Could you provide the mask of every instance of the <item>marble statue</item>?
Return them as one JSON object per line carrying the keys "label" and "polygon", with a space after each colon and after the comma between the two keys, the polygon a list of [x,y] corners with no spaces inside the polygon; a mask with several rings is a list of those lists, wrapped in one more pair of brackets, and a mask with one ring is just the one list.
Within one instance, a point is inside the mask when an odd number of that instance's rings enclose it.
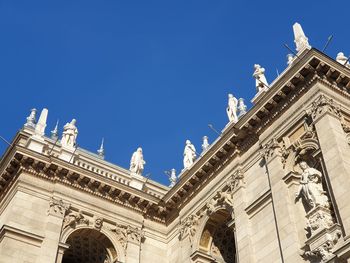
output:
{"label": "marble statue", "polygon": [[237,98],[235,98],[232,94],[228,94],[228,105],[227,110],[226,108],[228,118],[230,122],[234,122],[234,123],[238,122],[237,110],[238,102]]}
{"label": "marble statue", "polygon": [[246,114],[247,112],[247,107],[244,102],[244,99],[242,98],[241,97],[238,101],[238,107],[239,113],[238,117],[240,117]]}
{"label": "marble statue", "polygon": [[37,111],[34,107],[32,110],[31,108],[31,112],[30,114],[26,119],[26,124],[25,122],[24,126],[27,127],[35,128],[36,122],[36,113]]}
{"label": "marble statue", "polygon": [[269,86],[268,85],[265,75],[265,69],[260,66],[259,64],[255,64],[254,66],[255,72],[254,70],[253,76],[256,80],[256,86],[257,92],[268,89]]}
{"label": "marble statue", "polygon": [[75,118],[74,120],[73,118],[71,122],[66,124],[63,128],[63,133],[61,141],[62,146],[71,148],[76,146],[76,140],[78,132],[78,130],[76,126],[75,127],[76,122]]}
{"label": "marble statue", "polygon": [[170,183],[169,187],[172,187],[176,184],[177,180],[176,171],[173,167],[173,169],[171,169],[170,175],[169,177]]}
{"label": "marble statue", "polygon": [[350,67],[350,64],[347,57],[345,56],[343,52],[340,52],[337,54],[336,61],[339,63],[346,66],[346,67]]}
{"label": "marble statue", "polygon": [[287,64],[288,66],[291,65],[294,60],[294,58],[293,54],[287,54]]}
{"label": "marble statue", "polygon": [[45,134],[45,129],[47,125],[46,122],[47,122],[48,110],[49,109],[44,108],[41,113],[38,121],[35,127],[35,134],[40,136],[44,136]]}
{"label": "marble statue", "polygon": [[294,41],[296,45],[296,49],[298,52],[303,50],[306,49],[310,49],[311,47],[308,42],[308,38],[306,37],[300,24],[299,23],[295,23],[293,26],[294,37]]}
{"label": "marble statue", "polygon": [[194,146],[190,141],[191,140],[186,140],[186,145],[184,151],[184,158],[183,160],[184,168],[189,168],[194,162],[196,158],[196,150]]}
{"label": "marble statue", "polygon": [[203,141],[202,146],[201,144],[202,150],[203,152],[207,150],[208,149],[210,145],[208,141],[208,136],[203,136]]}
{"label": "marble statue", "polygon": [[134,174],[138,175],[142,175],[143,169],[144,171],[144,166],[146,163],[143,158],[143,154],[142,149],[143,148],[139,147],[136,152],[133,153],[130,163],[130,168],[129,170]]}
{"label": "marble statue", "polygon": [[309,167],[306,162],[303,161],[298,164],[302,170],[301,178],[300,182],[300,186],[296,194],[297,199],[300,195],[310,207],[310,208],[314,208],[318,205],[328,208],[329,206],[328,198],[326,195],[322,185],[322,176],[321,172],[316,169]]}

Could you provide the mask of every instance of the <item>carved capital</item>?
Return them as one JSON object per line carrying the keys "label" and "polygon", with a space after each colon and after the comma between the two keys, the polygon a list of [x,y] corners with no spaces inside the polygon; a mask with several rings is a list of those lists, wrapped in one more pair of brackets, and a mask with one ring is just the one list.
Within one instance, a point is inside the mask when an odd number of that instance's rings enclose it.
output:
{"label": "carved capital", "polygon": [[268,161],[277,156],[281,157],[282,155],[282,149],[276,138],[274,138],[272,139],[262,147],[262,156]]}
{"label": "carved capital", "polygon": [[129,242],[133,242],[134,243],[139,244],[144,241],[145,235],[143,229],[131,226],[132,225],[125,225],[117,223],[116,224],[116,228],[110,230],[115,233],[117,237],[117,239],[124,249],[125,253]]}
{"label": "carved capital", "polygon": [[244,176],[244,174],[241,169],[239,169],[233,173],[229,178],[227,182],[228,190],[231,194],[237,189],[240,187],[245,185]]}
{"label": "carved capital", "polygon": [[321,117],[322,116],[327,113],[331,114],[336,117],[340,119],[342,115],[340,110],[340,106],[331,99],[322,94],[311,104],[311,108],[306,112],[312,117],[313,121],[314,121]]}
{"label": "carved capital", "polygon": [[194,214],[189,216],[181,223],[180,227],[179,236],[180,240],[183,240],[185,236],[189,235],[189,239],[192,247],[193,241],[193,239],[196,233],[200,218],[203,216],[202,214],[198,215]]}
{"label": "carved capital", "polygon": [[49,208],[47,212],[48,215],[52,215],[60,217],[64,217],[67,211],[70,207],[70,204],[66,203],[63,202],[63,200],[52,197],[51,198],[49,202]]}

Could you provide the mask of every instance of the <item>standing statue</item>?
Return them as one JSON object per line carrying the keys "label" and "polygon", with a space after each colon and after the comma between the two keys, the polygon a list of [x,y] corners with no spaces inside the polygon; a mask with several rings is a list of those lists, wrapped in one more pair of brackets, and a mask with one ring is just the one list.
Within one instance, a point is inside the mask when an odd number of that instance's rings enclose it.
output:
{"label": "standing statue", "polygon": [[345,56],[343,52],[340,52],[337,54],[336,61],[339,63],[347,67],[349,67],[350,65],[350,64],[347,57]]}
{"label": "standing statue", "polygon": [[63,129],[63,133],[61,141],[62,146],[68,147],[72,147],[71,148],[76,146],[76,139],[78,134],[78,130],[76,126],[75,127],[76,122],[75,118],[74,120],[73,118],[71,122],[64,125]]}
{"label": "standing statue", "polygon": [[177,181],[176,171],[173,167],[173,170],[172,168],[169,176],[170,183],[169,187],[171,187],[175,186],[175,185]]}
{"label": "standing statue", "polygon": [[228,117],[230,122],[234,122],[234,123],[238,122],[237,110],[238,102],[237,98],[235,98],[232,94],[228,94],[228,106],[226,110],[227,112]]}
{"label": "standing statue", "polygon": [[301,178],[300,182],[300,186],[296,194],[297,199],[300,195],[312,209],[319,205],[328,208],[329,206],[328,198],[326,195],[322,185],[322,176],[321,172],[313,168],[309,167],[305,161],[301,161],[299,165],[302,170]]}
{"label": "standing statue", "polygon": [[247,107],[244,102],[244,99],[242,98],[241,97],[238,101],[238,110],[240,111],[239,116],[240,117],[246,114],[247,112]]}
{"label": "standing statue", "polygon": [[265,90],[269,87],[265,76],[264,73],[265,73],[265,69],[260,66],[259,64],[255,64],[254,66],[255,72],[254,70],[253,76],[256,80],[256,86],[257,92],[259,92],[263,90]]}
{"label": "standing statue", "polygon": [[130,163],[130,168],[129,170],[133,173],[138,175],[142,175],[143,169],[144,171],[144,166],[146,163],[143,158],[143,154],[142,149],[143,148],[139,147],[136,152],[133,153]]}
{"label": "standing statue", "polygon": [[194,146],[190,141],[191,140],[186,140],[186,145],[184,151],[184,158],[183,160],[184,168],[188,168],[193,164],[195,159],[196,159],[196,150]]}

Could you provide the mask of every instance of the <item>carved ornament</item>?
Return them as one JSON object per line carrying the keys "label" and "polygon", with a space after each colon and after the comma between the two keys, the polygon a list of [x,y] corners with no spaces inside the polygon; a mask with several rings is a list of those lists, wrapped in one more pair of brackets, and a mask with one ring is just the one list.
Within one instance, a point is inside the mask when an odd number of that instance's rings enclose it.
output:
{"label": "carved ornament", "polygon": [[49,208],[47,212],[48,215],[54,215],[60,217],[64,217],[67,211],[70,207],[70,204],[63,202],[63,200],[52,197],[51,198],[49,202]]}

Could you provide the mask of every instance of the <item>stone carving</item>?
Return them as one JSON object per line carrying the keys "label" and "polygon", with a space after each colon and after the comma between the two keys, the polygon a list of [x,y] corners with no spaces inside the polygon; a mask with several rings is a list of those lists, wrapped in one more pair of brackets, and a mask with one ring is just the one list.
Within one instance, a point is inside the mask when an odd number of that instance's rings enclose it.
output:
{"label": "stone carving", "polygon": [[94,228],[98,230],[102,230],[101,229],[103,225],[103,218],[102,218],[98,216],[94,217]]}
{"label": "stone carving", "polygon": [[26,123],[24,125],[25,127],[29,127],[34,129],[36,124],[36,113],[37,111],[34,107],[32,110],[31,108],[31,112],[30,114],[26,119]]}
{"label": "stone carving", "polygon": [[238,117],[241,117],[247,113],[247,107],[244,102],[244,99],[243,98],[239,98],[238,103],[238,107],[239,113]]}
{"label": "stone carving", "polygon": [[255,64],[254,66],[255,72],[254,70],[253,76],[256,80],[256,85],[257,93],[258,93],[264,90],[267,90],[269,86],[268,85],[265,75],[265,69],[260,66],[259,64]]}
{"label": "stone carving", "polygon": [[317,207],[317,209],[314,209],[309,212],[306,216],[307,220],[307,225],[306,229],[309,233],[310,236],[315,234],[316,232],[325,228],[329,228],[330,227],[334,224],[333,219],[331,215],[331,211],[329,209],[322,207]]}
{"label": "stone carving", "polygon": [[53,215],[61,217],[64,217],[67,211],[70,207],[70,204],[66,203],[63,202],[63,200],[54,198],[52,196],[49,202],[49,208],[47,212],[48,215]]}
{"label": "stone carving", "polygon": [[184,155],[183,164],[185,169],[191,167],[194,162],[196,158],[196,150],[194,146],[190,141],[191,140],[186,140],[186,145],[184,151]]}
{"label": "stone carving", "polygon": [[312,103],[310,109],[306,112],[312,117],[313,121],[317,119],[325,113],[328,112],[339,118],[342,116],[339,105],[338,105],[331,99],[322,94]]}
{"label": "stone carving", "polygon": [[144,171],[144,166],[146,163],[143,158],[143,154],[142,149],[143,148],[139,147],[136,152],[133,153],[130,163],[130,169],[131,173],[138,175],[142,175],[143,169]]}
{"label": "stone carving", "polygon": [[241,169],[238,169],[236,172],[231,175],[227,182],[228,190],[231,193],[233,193],[235,189],[236,189],[240,186],[244,184],[245,184],[244,179],[244,175]]}
{"label": "stone carving", "polygon": [[226,110],[229,121],[234,123],[238,122],[238,117],[237,112],[238,102],[237,98],[235,98],[232,94],[228,94],[228,106]]}
{"label": "stone carving", "polygon": [[66,124],[63,128],[63,133],[61,141],[62,146],[71,148],[76,147],[76,139],[78,134],[78,130],[76,126],[75,127],[76,122],[75,118],[74,120],[73,118],[71,122]]}
{"label": "stone carving", "polygon": [[294,41],[296,45],[296,50],[299,52],[305,49],[310,49],[311,47],[308,42],[308,38],[306,37],[300,24],[299,23],[295,23],[293,26],[294,37]]}
{"label": "stone carving", "polygon": [[281,156],[282,155],[282,151],[281,147],[276,138],[273,138],[265,144],[262,148],[262,153],[261,151],[262,156],[266,158],[266,162],[267,161],[273,157],[277,155],[277,156]]}
{"label": "stone carving", "polygon": [[287,54],[287,64],[288,66],[292,64],[294,60],[294,58],[293,54]]}
{"label": "stone carving", "polygon": [[306,162],[302,161],[299,165],[302,170],[301,178],[300,182],[300,186],[296,194],[297,198],[301,196],[307,204],[308,204],[310,208],[314,208],[318,205],[324,207],[329,208],[329,202],[322,185],[322,176],[321,172],[313,168],[309,167]]}
{"label": "stone carving", "polygon": [[188,217],[181,223],[180,230],[180,236],[179,234],[180,240],[183,240],[186,235],[188,235],[192,247],[193,241],[193,239],[196,233],[199,222],[199,219],[204,215],[200,214],[200,215],[193,214]]}
{"label": "stone carving", "polygon": [[127,248],[128,242],[133,242],[138,244],[141,242],[143,242],[144,238],[145,235],[143,230],[139,228],[131,226],[132,225],[125,225],[117,223],[116,224],[115,228],[111,229],[111,231],[115,233],[117,237],[118,240],[124,249],[125,251]]}
{"label": "stone carving", "polygon": [[313,250],[311,251],[306,251],[303,255],[304,258],[308,259],[312,262],[326,262],[334,256],[332,252],[332,250],[336,244],[337,244],[340,237],[341,237],[341,233],[338,229],[333,235],[327,234],[326,235],[326,242],[325,242]]}
{"label": "stone carving", "polygon": [[171,187],[175,186],[175,185],[177,181],[176,171],[173,167],[173,170],[172,168],[169,176],[170,183],[169,187]]}
{"label": "stone carving", "polygon": [[38,121],[35,127],[35,134],[39,136],[44,136],[45,134],[45,129],[47,125],[46,122],[47,122],[48,110],[49,109],[44,108],[41,113]]}
{"label": "stone carving", "polygon": [[203,136],[203,142],[201,148],[202,146],[202,152],[204,152],[208,149],[210,145],[208,141],[208,136]]}
{"label": "stone carving", "polygon": [[85,218],[81,210],[80,210],[77,212],[72,211],[65,216],[63,223],[63,228],[69,227],[74,228],[78,225],[81,224],[89,225],[89,220]]}
{"label": "stone carving", "polygon": [[350,67],[350,64],[347,57],[345,56],[343,52],[340,52],[337,54],[336,61],[339,63],[347,67]]}

